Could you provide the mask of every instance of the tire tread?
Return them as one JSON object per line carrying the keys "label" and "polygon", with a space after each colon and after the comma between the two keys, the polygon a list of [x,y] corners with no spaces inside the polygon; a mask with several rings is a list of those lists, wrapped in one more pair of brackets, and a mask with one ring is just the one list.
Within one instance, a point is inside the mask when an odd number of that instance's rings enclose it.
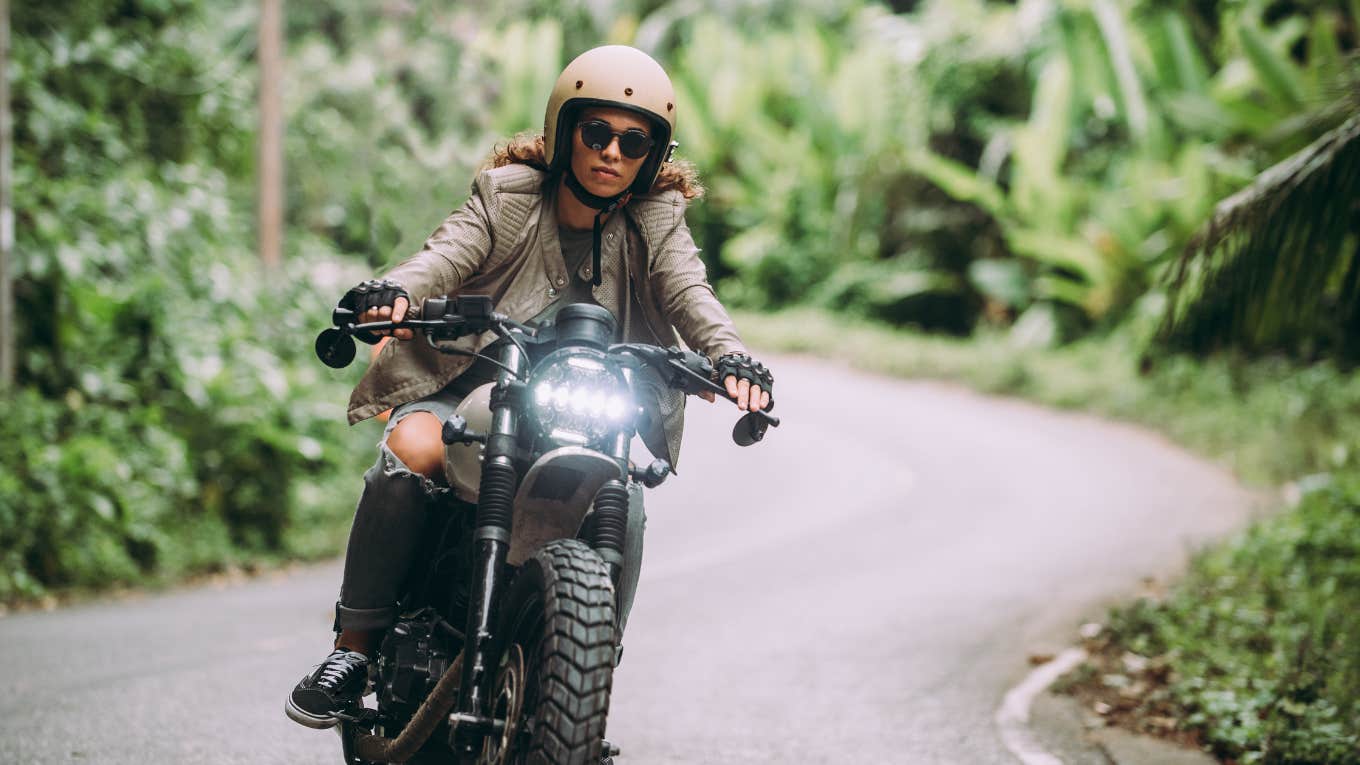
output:
{"label": "tire tread", "polygon": [[535,553],[534,558],[543,574],[545,631],[539,667],[540,694],[536,716],[536,727],[526,761],[548,765],[593,765],[600,761],[612,684],[615,644],[614,588],[606,565],[590,547],[577,540],[555,540]]}

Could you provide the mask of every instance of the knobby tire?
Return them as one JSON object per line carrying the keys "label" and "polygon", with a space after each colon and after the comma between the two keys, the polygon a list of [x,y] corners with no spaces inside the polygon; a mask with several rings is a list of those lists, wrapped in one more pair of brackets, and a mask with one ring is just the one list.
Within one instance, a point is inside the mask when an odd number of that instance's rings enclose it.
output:
{"label": "knobby tire", "polygon": [[512,587],[506,613],[506,635],[511,643],[518,643],[524,651],[527,676],[522,720],[532,720],[532,729],[517,739],[524,744],[510,761],[527,765],[599,765],[608,712],[616,650],[615,593],[607,566],[589,546],[578,540],[561,539],[546,544],[525,562]]}

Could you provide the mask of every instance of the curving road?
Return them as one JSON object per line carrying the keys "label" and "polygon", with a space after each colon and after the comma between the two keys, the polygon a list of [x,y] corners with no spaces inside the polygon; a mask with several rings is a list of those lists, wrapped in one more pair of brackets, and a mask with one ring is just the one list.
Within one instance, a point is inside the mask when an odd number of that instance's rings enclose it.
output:
{"label": "curving road", "polygon": [[[775,359],[782,427],[748,450],[730,444],[731,407],[692,403],[681,473],[650,495],[646,563],[619,670],[609,734],[625,751],[619,763],[1011,763],[991,722],[1004,691],[1026,674],[1028,654],[1056,650],[1070,641],[1077,623],[1135,589],[1141,578],[1173,573],[1195,546],[1244,524],[1254,503],[1228,474],[1141,430],[935,384],[881,379],[817,361]],[[341,761],[335,734],[306,730],[284,719],[281,702],[293,683],[326,652],[339,568],[334,562],[240,584],[0,618],[0,763],[332,764]]]}

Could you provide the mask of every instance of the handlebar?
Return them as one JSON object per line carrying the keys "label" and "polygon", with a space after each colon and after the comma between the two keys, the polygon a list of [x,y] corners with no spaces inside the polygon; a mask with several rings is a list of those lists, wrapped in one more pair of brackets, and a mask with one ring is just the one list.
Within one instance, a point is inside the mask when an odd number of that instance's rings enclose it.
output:
{"label": "handlebar", "polygon": [[[373,333],[401,328],[423,331],[432,347],[442,352],[476,356],[500,365],[496,360],[484,355],[442,347],[437,343],[490,331],[519,344],[512,331],[531,337],[537,335],[535,330],[492,310],[492,300],[486,296],[459,296],[451,299],[429,298],[421,306],[411,305],[401,322],[387,321],[355,323],[358,315],[354,310],[337,307],[332,312],[332,327],[320,332],[315,343],[315,352],[322,362],[333,368],[346,368],[356,357],[354,338],[364,339]],[[707,358],[692,351],[642,344],[627,343],[610,346],[609,352],[628,354],[657,371],[667,386],[689,395],[708,393],[736,402],[723,385],[713,380],[714,368]],[[744,446],[762,439],[766,428],[780,426],[780,419],[763,410],[750,411],[739,420],[733,433],[734,441]]]}
{"label": "handlebar", "polygon": [[[337,306],[332,312],[332,327],[320,333],[315,341],[315,351],[320,361],[333,368],[346,368],[355,358],[354,338],[371,344],[377,341],[377,332],[401,328],[424,331],[432,347],[445,352],[468,353],[461,351],[448,351],[438,346],[436,341],[457,339],[466,335],[494,331],[504,336],[510,327],[532,336],[534,330],[492,310],[491,298],[484,296],[462,296],[452,299],[432,298],[419,305],[411,304],[401,322],[385,321],[354,323],[359,314],[353,310]],[[487,359],[498,365],[495,359]]]}

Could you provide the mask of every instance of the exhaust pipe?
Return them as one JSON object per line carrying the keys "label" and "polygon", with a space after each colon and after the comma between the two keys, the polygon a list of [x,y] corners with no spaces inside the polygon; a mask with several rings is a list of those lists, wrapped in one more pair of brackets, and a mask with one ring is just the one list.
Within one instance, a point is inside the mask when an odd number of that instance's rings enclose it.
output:
{"label": "exhaust pipe", "polygon": [[355,738],[355,753],[362,759],[374,762],[403,763],[410,759],[430,737],[440,722],[446,718],[456,703],[461,673],[462,656],[461,653],[444,673],[434,689],[418,709],[410,721],[395,739],[388,738],[371,733],[358,733]]}

